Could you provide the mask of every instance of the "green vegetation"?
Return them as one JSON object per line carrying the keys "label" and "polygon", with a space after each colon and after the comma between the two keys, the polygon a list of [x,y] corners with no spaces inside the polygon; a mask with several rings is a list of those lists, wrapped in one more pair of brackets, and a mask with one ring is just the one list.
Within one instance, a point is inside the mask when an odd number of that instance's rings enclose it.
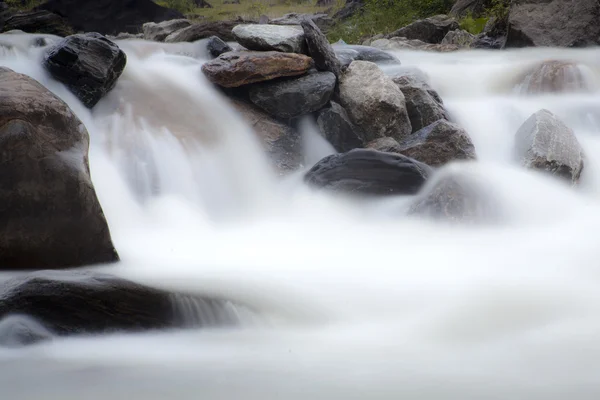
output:
{"label": "green vegetation", "polygon": [[489,19],[488,17],[472,18],[474,17],[470,14],[467,15],[460,20],[460,28],[474,35],[482,33]]}
{"label": "green vegetation", "polygon": [[39,6],[45,0],[6,0],[5,2],[9,9],[17,10],[22,11],[27,11],[32,9],[35,7]]}

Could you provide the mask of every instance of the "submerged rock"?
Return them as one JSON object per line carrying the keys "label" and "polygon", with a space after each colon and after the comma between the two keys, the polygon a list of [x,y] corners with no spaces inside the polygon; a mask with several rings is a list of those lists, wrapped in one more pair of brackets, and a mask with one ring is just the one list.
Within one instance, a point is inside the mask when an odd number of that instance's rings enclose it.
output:
{"label": "submerged rock", "polygon": [[[92,334],[104,334],[118,332],[137,332],[173,328],[222,326],[235,325],[239,323],[236,306],[229,301],[205,297],[172,293],[143,285],[111,275],[92,272],[60,271],[40,271],[0,283],[0,319],[14,314],[26,315],[38,321],[50,332],[58,336]],[[40,334],[36,339],[45,339]]]}
{"label": "submerged rock", "polygon": [[14,14],[8,15],[4,22],[3,31],[20,30],[29,33],[42,33],[51,34],[64,37],[74,33],[74,31],[67,21],[58,15],[47,11],[35,11],[21,12]]}
{"label": "submerged rock", "polygon": [[322,136],[339,152],[346,152],[358,148],[363,147],[364,143],[363,134],[360,128],[353,124],[345,109],[336,102],[332,101],[330,107],[321,110],[318,116],[317,121]]}
{"label": "submerged rock", "polygon": [[578,47],[600,45],[600,3],[596,0],[555,0],[551,1],[529,0],[512,1],[508,18],[508,29],[506,43],[506,47],[546,46],[551,47]]}
{"label": "submerged rock", "polygon": [[400,153],[425,163],[431,166],[440,166],[455,160],[471,160],[476,158],[475,149],[473,144],[468,134],[461,128],[457,125],[442,119],[435,122],[410,135],[403,140],[399,142]]}
{"label": "submerged rock", "polygon": [[401,75],[393,78],[394,82],[405,96],[406,106],[413,133],[441,119],[449,119],[448,113],[445,109],[441,98],[438,93],[431,88],[427,83],[412,75]]}
{"label": "submerged rock", "polygon": [[47,52],[44,58],[44,66],[56,80],[65,84],[82,102],[86,107],[91,108],[116,85],[117,80],[125,68],[126,62],[125,53],[113,42],[98,33],[88,33],[69,36],[51,47]]}
{"label": "submerged rock", "polygon": [[303,159],[301,138],[298,132],[286,124],[273,118],[256,107],[238,100],[233,100],[233,104],[244,119],[252,128],[256,135],[259,139],[277,171],[281,173],[285,173],[296,170],[301,166]]}
{"label": "submerged rock", "polygon": [[340,62],[335,53],[331,45],[325,36],[313,21],[309,20],[305,20],[301,22],[302,29],[303,29],[309,55],[313,58],[316,68],[322,71],[328,71],[334,73],[337,78],[339,78],[341,74],[341,67]]}
{"label": "submerged rock", "polygon": [[338,44],[337,44],[332,46],[337,57],[342,67],[347,68],[354,60],[363,61],[368,61],[381,64],[400,64],[400,61],[394,56],[380,49],[370,46]]}
{"label": "submerged rock", "polygon": [[276,78],[302,75],[306,73],[312,65],[312,59],[304,55],[290,53],[272,52],[228,52],[209,62],[205,63],[202,67],[202,71],[210,81],[224,87],[238,87],[244,85],[271,80]]}
{"label": "submerged rock", "polygon": [[584,158],[583,151],[573,131],[548,110],[542,109],[534,114],[519,128],[515,138],[515,153],[524,167],[544,171],[564,179],[573,184],[578,183],[584,164]]}
{"label": "submerged rock", "polygon": [[459,24],[454,18],[444,15],[439,15],[416,21],[387,35],[386,38],[403,37],[412,40],[419,40],[426,43],[435,44],[439,44],[450,30],[451,31],[459,29]]}
{"label": "submerged rock", "polygon": [[6,68],[0,68],[0,91],[2,98],[0,105],[0,115],[3,122],[0,133],[2,151],[0,155],[0,179],[2,186],[0,193],[0,269],[64,268],[117,261],[118,257],[111,240],[109,229],[90,177],[88,159],[89,135],[83,124],[63,101],[30,77],[16,73]]}
{"label": "submerged rock", "polygon": [[250,24],[246,25],[238,25],[234,27],[232,31],[235,37],[235,40],[247,49],[259,51],[277,51],[293,53],[305,53],[305,47],[304,32],[300,26],[268,25],[270,24]]}
{"label": "submerged rock", "polygon": [[187,27],[191,25],[190,21],[186,19],[178,19],[174,20],[164,21],[159,23],[149,22],[144,24],[142,28],[143,30],[143,36],[145,40],[157,41],[161,42],[165,40],[167,36],[179,30]]}
{"label": "submerged rock", "polygon": [[215,35],[225,41],[236,41],[232,31],[233,28],[241,22],[237,21],[216,21],[214,22],[205,22],[191,25],[185,28],[176,31],[172,33],[165,38],[165,42],[169,43],[188,42],[193,42],[202,39],[208,38]]}
{"label": "submerged rock", "polygon": [[572,62],[559,60],[550,60],[542,63],[534,67],[522,75],[517,83],[520,94],[535,94],[552,93],[573,92],[590,91],[591,87],[578,64]]}
{"label": "submerged rock", "polygon": [[386,153],[368,149],[357,149],[345,153],[331,155],[323,159],[310,169],[305,176],[305,181],[312,186],[333,191],[361,195],[390,195],[413,194],[417,193],[430,175],[431,169],[426,165],[417,161],[399,154]]}
{"label": "submerged rock", "polygon": [[398,87],[394,83],[391,78],[385,75],[374,63],[363,61],[353,61],[340,81],[340,102],[348,113],[353,123],[359,126],[365,133],[364,139],[368,142],[377,138],[387,136],[401,139],[410,134],[412,130],[406,107],[405,97]]}
{"label": "submerged rock", "polygon": [[316,111],[324,107],[328,102],[334,90],[336,82],[336,78],[334,74],[330,72],[317,72],[297,78],[280,80],[253,85],[249,88],[249,98],[256,105],[265,111],[274,116],[281,118],[293,118]]}
{"label": "submerged rock", "polygon": [[229,52],[233,50],[228,44],[216,36],[213,36],[209,38],[207,45],[207,49],[213,57],[217,57],[225,53]]}

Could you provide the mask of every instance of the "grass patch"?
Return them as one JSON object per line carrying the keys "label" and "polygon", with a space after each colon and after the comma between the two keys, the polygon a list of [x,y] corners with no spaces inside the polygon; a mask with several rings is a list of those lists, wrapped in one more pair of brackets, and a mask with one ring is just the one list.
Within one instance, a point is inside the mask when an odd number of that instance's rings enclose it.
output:
{"label": "grass patch", "polygon": [[460,28],[474,35],[478,35],[478,34],[482,33],[489,19],[488,17],[473,18],[472,15],[469,14],[460,20]]}

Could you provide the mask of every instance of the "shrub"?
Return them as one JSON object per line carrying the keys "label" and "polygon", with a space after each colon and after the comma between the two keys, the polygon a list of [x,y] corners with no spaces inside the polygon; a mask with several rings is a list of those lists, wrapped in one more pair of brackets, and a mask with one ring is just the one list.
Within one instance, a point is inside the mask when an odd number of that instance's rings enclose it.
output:
{"label": "shrub", "polygon": [[489,18],[485,17],[477,18],[473,18],[471,14],[469,14],[460,20],[460,28],[474,35],[478,35],[478,34],[482,33]]}

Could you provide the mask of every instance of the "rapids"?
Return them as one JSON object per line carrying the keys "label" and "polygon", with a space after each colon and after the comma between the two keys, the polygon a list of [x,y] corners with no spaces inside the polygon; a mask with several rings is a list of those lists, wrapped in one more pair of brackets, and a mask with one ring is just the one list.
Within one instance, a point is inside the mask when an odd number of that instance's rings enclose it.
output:
{"label": "rapids", "polygon": [[[181,45],[154,44],[136,40],[118,42],[128,55],[128,64],[116,88],[90,113],[65,87],[50,78],[40,66],[43,48],[30,47],[32,35],[1,35],[14,47],[1,53],[0,64],[32,76],[66,101],[87,127],[91,137],[90,162],[92,177],[123,262],[103,270],[157,287],[224,296],[249,304],[263,315],[239,328],[59,339],[22,349],[0,349],[0,398],[12,399],[115,399],[227,399],[544,400],[597,400],[600,395],[600,248],[597,234],[600,220],[600,50],[534,49],[502,51],[472,51],[443,54],[405,51],[394,53],[403,63],[401,67],[382,66],[386,72],[417,67],[427,75],[451,114],[471,135],[479,157],[478,162],[449,165],[437,174],[455,173],[477,181],[500,204],[503,220],[487,225],[455,226],[402,216],[409,199],[400,197],[362,204],[310,190],[301,183],[302,171],[280,178],[273,172],[251,131],[199,71],[205,55],[202,41]],[[580,186],[574,190],[548,177],[521,169],[511,156],[514,134],[527,117],[540,108],[548,108],[573,128],[587,155]],[[573,60],[585,68],[588,91],[523,97],[514,80],[530,66],[546,59]],[[334,150],[317,135],[311,121],[302,121],[306,167]]]}

